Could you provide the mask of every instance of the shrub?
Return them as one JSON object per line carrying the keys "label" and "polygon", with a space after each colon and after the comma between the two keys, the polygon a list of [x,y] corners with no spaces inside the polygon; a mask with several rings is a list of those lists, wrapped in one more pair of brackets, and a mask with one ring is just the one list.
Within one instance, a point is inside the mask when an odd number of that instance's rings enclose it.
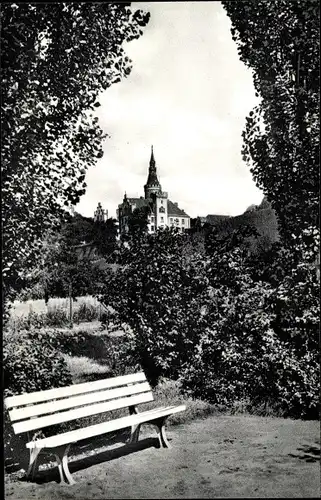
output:
{"label": "shrub", "polygon": [[109,339],[104,337],[100,337],[93,332],[89,332],[85,330],[79,330],[77,331],[72,329],[70,330],[62,331],[57,333],[61,352],[70,356],[83,357],[83,356],[88,357],[96,361],[105,362],[109,357]]}
{"label": "shrub", "polygon": [[[23,330],[37,328],[41,328],[46,326],[53,327],[63,327],[69,325],[70,321],[69,316],[69,311],[66,307],[58,306],[47,307],[47,311],[38,313],[31,311],[28,314],[16,317],[12,317],[9,322],[10,326],[16,330]],[[82,302],[77,309],[73,310],[73,321],[79,323],[84,321],[91,322],[99,319],[100,313],[100,307],[89,302]]]}
{"label": "shrub", "polygon": [[196,353],[182,375],[183,387],[186,393],[210,402],[220,404],[232,409],[246,400],[246,411],[265,414],[267,407],[276,414],[286,417],[299,418],[318,418],[319,390],[319,368],[317,359],[309,353],[299,357],[291,345],[282,343],[275,333],[270,330],[263,336],[260,348],[261,356],[253,355],[254,349],[247,340],[243,338],[242,345],[236,342],[227,349],[223,342],[218,342],[214,335],[209,335],[198,345]]}
{"label": "shrub", "polygon": [[119,322],[127,322],[130,328],[123,338],[118,357],[125,360],[124,364],[141,366],[152,385],[156,386],[160,376],[175,380],[182,379],[183,387],[191,396],[231,408],[243,401],[249,401],[248,408],[268,408],[289,417],[316,418],[318,411],[318,318],[319,302],[315,275],[312,270],[292,259],[282,249],[261,267],[265,272],[255,273],[246,249],[242,243],[250,231],[244,230],[221,236],[215,231],[208,231],[205,241],[205,255],[198,252],[184,255],[184,239],[166,230],[153,235],[148,235],[137,243],[133,240],[129,249],[125,248],[121,255],[123,267],[110,276],[106,284],[102,300],[116,311]]}
{"label": "shrub", "polygon": [[35,329],[41,328],[46,326],[47,322],[46,313],[36,313],[31,311],[26,315],[19,316],[10,319],[9,324],[9,328],[11,328],[15,331],[21,331],[37,328]]}
{"label": "shrub", "polygon": [[66,309],[59,307],[56,307],[52,308],[48,308],[47,313],[45,313],[45,317],[46,325],[51,327],[52,326],[61,327],[66,326],[70,322],[67,311]]}
{"label": "shrub", "polygon": [[275,414],[280,414],[286,417],[316,419],[319,411],[319,358],[317,290],[313,270],[300,264],[289,276],[285,276],[277,288],[264,283],[249,283],[241,295],[233,299],[233,304],[226,310],[224,319],[206,330],[195,347],[194,353],[189,364],[185,366],[182,374],[184,390],[196,397],[226,405],[232,408],[245,401],[248,410],[257,413],[262,412],[266,414],[268,408]]}
{"label": "shrub", "polygon": [[[163,376],[174,379],[178,377],[182,363],[188,360],[190,350],[193,344],[193,338],[199,330],[203,320],[200,311],[200,299],[195,300],[195,296],[202,297],[207,286],[203,263],[197,256],[193,259],[183,255],[183,239],[167,230],[165,230],[154,237],[148,234],[146,242],[133,241],[130,253],[126,256],[126,246],[121,256],[124,266],[117,269],[113,275],[109,276],[102,298],[103,303],[112,307],[116,312],[113,318],[116,324],[118,316],[119,324],[128,323],[131,329],[123,339],[127,347],[127,353],[133,365],[139,364],[144,370],[152,385],[156,385],[159,377]],[[185,260],[189,260],[188,266]]]}
{"label": "shrub", "polygon": [[17,335],[11,335],[7,333],[4,337],[3,359],[4,377],[4,387],[6,395],[10,395],[42,390],[63,386],[71,383],[71,376],[67,369],[66,364],[58,350],[59,346],[59,340],[56,332],[42,329],[37,330],[22,331]]}
{"label": "shrub", "polygon": [[[71,375],[64,360],[58,351],[59,346],[59,342],[54,331],[40,329],[29,331],[21,331],[19,335],[6,332],[4,336],[3,355],[3,365],[4,387],[5,396],[8,396],[28,392],[44,390],[67,385],[72,383]],[[19,463],[25,458],[20,454],[24,454],[25,446],[24,439],[14,435],[9,419],[7,410],[5,414],[4,437],[4,447],[6,459],[10,458]]]}
{"label": "shrub", "polygon": [[73,316],[74,321],[79,323],[84,321],[89,322],[100,319],[99,318],[99,306],[97,307],[96,305],[86,302],[82,302],[78,308],[78,309],[74,311]]}
{"label": "shrub", "polygon": [[142,411],[148,410],[154,408],[166,406],[175,406],[185,404],[186,406],[186,410],[173,415],[169,420],[169,425],[176,425],[192,421],[201,418],[205,418],[211,415],[218,414],[219,410],[217,406],[205,401],[199,399],[188,397],[182,393],[180,381],[175,381],[168,379],[161,378],[157,387],[154,391],[154,401],[149,403],[142,404]]}
{"label": "shrub", "polygon": [[69,324],[69,320],[66,309],[59,307],[50,308],[45,312],[38,313],[31,311],[26,315],[21,316],[12,318],[9,322],[9,327],[16,331],[31,330],[43,328],[47,326],[52,327],[63,327]]}

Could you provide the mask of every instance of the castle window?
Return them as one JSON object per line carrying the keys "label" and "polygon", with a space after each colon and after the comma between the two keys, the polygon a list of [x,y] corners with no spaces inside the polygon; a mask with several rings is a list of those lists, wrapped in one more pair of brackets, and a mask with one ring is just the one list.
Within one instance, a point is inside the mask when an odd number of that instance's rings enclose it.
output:
{"label": "castle window", "polygon": [[164,222],[164,217],[163,216],[160,218],[162,223]]}
{"label": "castle window", "polygon": [[173,223],[173,218],[170,218],[170,223]]}
{"label": "castle window", "polygon": [[154,216],[151,216],[151,222],[154,222]]}
{"label": "castle window", "polygon": [[159,210],[160,213],[165,213],[165,211],[164,207],[160,207]]}
{"label": "castle window", "polygon": [[161,198],[161,203],[163,206],[163,200]]}
{"label": "castle window", "polygon": [[185,219],[182,219],[182,225],[186,224],[185,223]]}
{"label": "castle window", "polygon": [[154,225],[151,225],[151,231],[154,231]]}
{"label": "castle window", "polygon": [[177,218],[176,217],[175,222],[178,226],[179,222],[179,219]]}

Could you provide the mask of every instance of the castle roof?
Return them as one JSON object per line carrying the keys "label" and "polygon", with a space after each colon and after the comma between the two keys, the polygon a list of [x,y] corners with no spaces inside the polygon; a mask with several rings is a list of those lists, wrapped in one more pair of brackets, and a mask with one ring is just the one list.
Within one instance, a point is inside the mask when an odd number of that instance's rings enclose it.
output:
{"label": "castle roof", "polygon": [[146,185],[145,186],[145,187],[154,186],[160,186],[160,184],[157,177],[156,167],[156,163],[154,158],[153,147],[152,145],[151,150],[151,155],[149,167],[149,171]]}
{"label": "castle roof", "polygon": [[[168,199],[168,216],[172,216],[189,217],[184,210],[180,209],[177,204]],[[151,206],[152,202],[152,200],[150,199],[146,199],[142,197],[129,197],[131,198],[127,198],[128,202],[132,205],[135,205],[135,208],[141,208],[145,206]]]}
{"label": "castle roof", "polygon": [[140,197],[141,198],[128,198],[129,203],[131,204],[135,204],[137,206],[134,208],[141,208],[150,204],[150,201],[151,200]]}
{"label": "castle roof", "polygon": [[168,215],[171,216],[176,216],[189,217],[185,212],[184,210],[180,209],[176,203],[174,203],[170,200],[168,200]]}

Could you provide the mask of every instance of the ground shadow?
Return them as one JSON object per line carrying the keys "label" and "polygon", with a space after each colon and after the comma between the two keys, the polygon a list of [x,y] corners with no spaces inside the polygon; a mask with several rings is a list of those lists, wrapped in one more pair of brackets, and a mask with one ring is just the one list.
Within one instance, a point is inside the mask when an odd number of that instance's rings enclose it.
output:
{"label": "ground shadow", "polygon": [[63,333],[59,336],[60,348],[63,353],[73,356],[80,357],[87,357],[103,365],[109,366],[112,360],[111,354],[121,341],[118,337],[112,337],[104,335],[96,335],[92,332],[80,329],[79,332],[66,335]]}
{"label": "ground shadow", "polygon": [[[130,429],[127,429],[120,432],[116,432],[105,435],[89,438],[80,442],[74,443],[71,449],[70,457],[93,452],[100,448],[118,443],[126,443],[130,435]],[[5,471],[10,474],[20,471],[22,468],[27,469],[29,461],[29,451],[25,446],[25,442],[19,442],[16,447],[15,458],[7,459],[5,465]],[[39,464],[45,464],[52,461],[57,461],[54,455],[48,451],[40,455],[39,460]]]}
{"label": "ground shadow", "polygon": [[[124,456],[141,451],[151,447],[159,448],[159,443],[157,438],[143,438],[139,442],[130,444],[126,443],[121,446],[111,450],[105,450],[99,453],[98,453],[78,459],[70,459],[68,464],[71,474],[78,471],[90,468],[91,466],[106,462],[111,461]],[[42,484],[54,481],[59,482],[59,476],[57,467],[53,466],[52,468],[46,470],[38,471],[35,483]],[[19,479],[22,481],[27,481],[26,477]],[[110,440],[107,444],[111,444]],[[117,442],[123,442],[118,440],[117,440]]]}
{"label": "ground shadow", "polygon": [[299,447],[296,449],[303,453],[303,455],[293,454],[287,454],[290,456],[295,458],[299,458],[300,460],[304,460],[307,462],[316,462],[320,461],[320,447],[313,445],[304,445],[306,446]]}

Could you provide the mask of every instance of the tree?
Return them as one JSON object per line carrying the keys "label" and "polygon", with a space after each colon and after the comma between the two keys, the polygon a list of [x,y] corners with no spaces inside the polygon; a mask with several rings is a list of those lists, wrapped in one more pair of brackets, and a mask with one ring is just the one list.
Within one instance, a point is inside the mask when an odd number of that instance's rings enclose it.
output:
{"label": "tree", "polygon": [[61,227],[56,233],[58,238],[63,238],[68,246],[71,247],[73,246],[92,242],[93,236],[93,230],[94,222],[92,218],[84,216],[76,212],[74,216],[62,221]]}
{"label": "tree", "polygon": [[243,238],[228,234],[222,241],[213,228],[213,234],[203,246],[197,245],[191,250],[189,235],[180,234],[174,229],[165,228],[153,234],[147,234],[143,237],[131,240],[130,248],[123,247],[120,259],[121,265],[105,284],[101,299],[105,304],[113,307],[121,323],[128,323],[132,331],[130,350],[136,360],[140,362],[153,383],[162,375],[177,378],[183,364],[188,363],[196,343],[208,325],[208,319],[204,311],[209,307],[215,309],[209,288],[211,285],[219,289],[220,296],[224,301],[230,288],[237,294],[240,288],[240,274],[236,274],[234,263],[235,252],[239,261],[244,261],[244,252],[238,245]]}
{"label": "tree", "polygon": [[74,217],[71,218],[62,225],[60,232],[56,233],[61,235],[69,247],[80,245],[84,243],[91,243],[96,249],[99,255],[103,257],[111,255],[115,249],[117,233],[116,220],[112,218],[110,218],[105,221],[94,221],[93,218],[81,216],[81,214],[75,213]]}
{"label": "tree", "polygon": [[[193,396],[221,404],[235,404],[248,401],[256,409],[268,405],[288,416],[316,417],[319,392],[318,380],[319,357],[316,284],[308,267],[294,268],[293,262],[278,242],[274,249],[266,250],[266,261],[258,271],[243,241],[254,233],[251,227],[241,226],[223,234],[217,227],[206,233],[203,248],[197,245],[191,250],[189,235],[177,234],[168,228],[132,241],[130,248],[120,248],[123,253],[120,266],[106,278],[100,299],[106,305],[112,306],[115,311],[114,321],[130,326],[120,345],[123,364],[141,365],[152,384],[156,384],[160,376],[181,380],[183,388]],[[287,258],[288,266],[282,264]]]}
{"label": "tree", "polygon": [[[108,258],[109,263],[115,259],[114,252],[116,248],[116,238],[117,230],[114,219],[109,219],[105,222],[95,222],[91,219],[76,213],[69,221],[63,223],[61,229],[48,231],[42,243],[41,257],[30,275],[29,279],[24,281],[24,286],[20,293],[18,298],[45,298],[46,302],[52,297],[66,297],[69,293],[69,285],[72,284],[72,291],[73,297],[98,293],[100,281],[104,278],[104,273],[97,264],[97,257]],[[83,244],[90,244],[91,252],[90,256],[79,259],[76,248]],[[88,245],[84,247],[88,251]]]}
{"label": "tree", "polygon": [[94,222],[92,227],[91,240],[97,250],[98,254],[104,257],[111,257],[116,248],[117,234],[117,228],[115,219],[109,218],[105,222],[99,221]]}
{"label": "tree", "polygon": [[147,233],[148,227],[148,216],[151,212],[151,207],[147,205],[141,207],[135,208],[132,213],[128,217],[128,232],[125,236],[125,240],[129,240],[130,241],[135,240],[139,240],[144,237]]}
{"label": "tree", "polygon": [[253,72],[254,85],[261,102],[249,114],[243,134],[244,143],[243,156],[249,165],[257,185],[261,187],[277,214],[281,236],[293,249],[304,250],[303,258],[312,260],[319,251],[319,110],[319,89],[320,85],[319,68],[319,20],[320,16],[319,3],[315,0],[261,0],[257,1],[249,0],[232,2],[224,0],[222,3],[232,23],[231,33],[238,46],[239,57]]}
{"label": "tree", "polygon": [[101,144],[104,137],[95,115],[99,93],[129,74],[131,69],[131,62],[125,54],[122,43],[142,36],[142,29],[147,23],[150,15],[138,10],[134,13],[127,3],[63,3],[6,3],[1,10],[2,115],[2,214],[4,303],[11,299],[19,288],[26,272],[30,270],[39,257],[42,239],[46,230],[58,224],[64,213],[63,208],[76,204],[86,188],[85,178],[86,170],[102,156]]}

